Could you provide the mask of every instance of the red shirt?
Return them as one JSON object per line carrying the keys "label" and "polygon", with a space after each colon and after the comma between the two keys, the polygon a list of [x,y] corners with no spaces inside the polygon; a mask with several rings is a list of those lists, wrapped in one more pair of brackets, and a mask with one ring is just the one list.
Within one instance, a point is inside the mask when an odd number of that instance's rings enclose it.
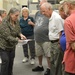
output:
{"label": "red shirt", "polygon": [[73,51],[70,45],[70,43],[74,42],[75,40],[75,11],[72,11],[71,15],[65,20],[64,28],[66,37],[66,50],[64,55],[64,59],[63,59],[65,66],[65,71],[71,73],[75,73],[75,51]]}

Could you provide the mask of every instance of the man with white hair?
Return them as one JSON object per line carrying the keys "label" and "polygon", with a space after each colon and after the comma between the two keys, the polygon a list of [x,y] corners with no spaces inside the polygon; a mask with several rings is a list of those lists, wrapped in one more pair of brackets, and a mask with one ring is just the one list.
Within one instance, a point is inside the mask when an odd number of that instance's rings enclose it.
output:
{"label": "man with white hair", "polygon": [[[59,59],[60,53],[61,52],[59,46],[59,41],[61,32],[63,29],[63,21],[59,14],[54,11],[53,12],[52,5],[49,3],[43,3],[41,6],[41,10],[42,14],[49,18],[49,38],[51,43],[50,47],[51,46],[50,50],[50,54],[51,56],[50,58],[51,60],[50,59],[51,63],[50,62],[51,65],[50,75],[62,75],[60,74],[58,73],[62,70],[61,69],[59,69],[59,65],[60,67],[61,63],[60,61],[63,59]],[[59,64],[59,62],[60,62],[60,63]]]}
{"label": "man with white hair", "polygon": [[63,62],[65,66],[65,74],[63,75],[75,75],[75,0],[62,0],[64,1],[63,5],[64,3],[64,10],[66,15],[69,15],[69,17],[67,17],[64,24],[64,28],[66,37],[66,50],[64,56]]}
{"label": "man with white hair", "polygon": [[[50,43],[48,35],[49,30],[48,32],[48,27],[49,19],[43,15],[42,16],[41,11],[38,11],[35,16],[35,21],[34,34],[35,41],[36,43],[35,44],[36,54],[38,58],[39,64],[39,65],[31,70],[34,72],[44,71],[44,69],[42,63],[43,55],[47,56],[46,57],[48,66],[45,73],[43,74],[46,75],[50,75]],[[44,3],[48,1],[46,0],[40,0],[40,6]]]}

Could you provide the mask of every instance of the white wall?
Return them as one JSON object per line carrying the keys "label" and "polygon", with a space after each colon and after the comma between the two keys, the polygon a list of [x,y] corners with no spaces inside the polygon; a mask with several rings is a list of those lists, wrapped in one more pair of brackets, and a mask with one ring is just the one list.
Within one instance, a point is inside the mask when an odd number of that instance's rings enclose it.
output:
{"label": "white wall", "polygon": [[0,0],[0,9],[4,8],[3,7],[3,0]]}
{"label": "white wall", "polygon": [[27,4],[28,0],[19,0],[20,4],[23,5],[27,5],[28,3]]}

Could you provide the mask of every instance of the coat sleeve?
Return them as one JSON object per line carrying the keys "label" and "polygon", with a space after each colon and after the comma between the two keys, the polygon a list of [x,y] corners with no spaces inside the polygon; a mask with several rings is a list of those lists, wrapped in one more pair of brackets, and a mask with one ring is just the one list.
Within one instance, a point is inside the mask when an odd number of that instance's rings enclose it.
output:
{"label": "coat sleeve", "polygon": [[[8,42],[10,45],[14,45],[18,43],[18,39],[16,37],[12,36],[12,35],[8,26],[2,23],[0,26],[0,32],[1,36],[0,37]],[[19,36],[19,33],[18,34]]]}

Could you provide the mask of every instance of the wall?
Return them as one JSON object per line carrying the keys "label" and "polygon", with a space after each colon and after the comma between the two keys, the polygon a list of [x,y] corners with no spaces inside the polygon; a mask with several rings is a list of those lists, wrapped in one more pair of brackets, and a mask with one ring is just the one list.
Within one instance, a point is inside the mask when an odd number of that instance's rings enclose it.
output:
{"label": "wall", "polygon": [[3,7],[3,0],[0,0],[0,9],[4,8]]}
{"label": "wall", "polygon": [[21,5],[28,5],[27,1],[28,3],[28,0],[19,0],[21,7],[23,6]]}

